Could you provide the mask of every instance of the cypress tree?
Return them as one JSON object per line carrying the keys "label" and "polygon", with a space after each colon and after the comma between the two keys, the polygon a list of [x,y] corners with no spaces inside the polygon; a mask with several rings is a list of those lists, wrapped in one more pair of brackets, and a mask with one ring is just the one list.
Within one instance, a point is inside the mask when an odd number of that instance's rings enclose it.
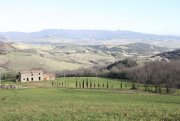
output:
{"label": "cypress tree", "polygon": [[52,80],[52,85],[53,87],[54,83]]}
{"label": "cypress tree", "polygon": [[107,90],[109,87],[108,81],[107,80]]}
{"label": "cypress tree", "polygon": [[78,83],[76,78],[76,89],[78,87]]}
{"label": "cypress tree", "polygon": [[88,77],[86,80],[86,86],[88,89]]}
{"label": "cypress tree", "polygon": [[92,88],[92,83],[90,79],[90,88]]}
{"label": "cypress tree", "polygon": [[82,83],[82,88],[84,88],[84,79]]}
{"label": "cypress tree", "polygon": [[96,85],[94,81],[94,88],[96,88]]}
{"label": "cypress tree", "polygon": [[100,86],[99,81],[98,83],[98,89]]}
{"label": "cypress tree", "polygon": [[120,85],[121,91],[122,89],[122,83],[121,81]]}
{"label": "cypress tree", "polygon": [[104,87],[104,82],[103,84],[103,89]]}

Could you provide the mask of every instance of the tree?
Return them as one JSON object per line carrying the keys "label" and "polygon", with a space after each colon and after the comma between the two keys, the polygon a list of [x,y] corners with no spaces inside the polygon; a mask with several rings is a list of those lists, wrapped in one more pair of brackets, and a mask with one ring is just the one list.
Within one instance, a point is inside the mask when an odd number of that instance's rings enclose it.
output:
{"label": "tree", "polygon": [[88,89],[88,77],[86,80],[86,86]]}
{"label": "tree", "polygon": [[121,91],[122,89],[122,82],[121,80],[120,85]]}
{"label": "tree", "polygon": [[90,88],[92,88],[92,81],[90,79]]}
{"label": "tree", "polygon": [[84,88],[84,79],[82,83],[82,88]]}
{"label": "tree", "polygon": [[108,81],[107,80],[107,90],[109,87]]}
{"label": "tree", "polygon": [[78,86],[77,77],[76,80],[76,89]]}
{"label": "tree", "polygon": [[132,85],[131,89],[136,89],[135,83],[137,82],[138,78],[138,71],[139,71],[137,67],[134,67],[129,71],[128,76],[132,81]]}
{"label": "tree", "polygon": [[134,90],[136,89],[135,84],[136,83],[132,83],[132,85],[131,89]]}

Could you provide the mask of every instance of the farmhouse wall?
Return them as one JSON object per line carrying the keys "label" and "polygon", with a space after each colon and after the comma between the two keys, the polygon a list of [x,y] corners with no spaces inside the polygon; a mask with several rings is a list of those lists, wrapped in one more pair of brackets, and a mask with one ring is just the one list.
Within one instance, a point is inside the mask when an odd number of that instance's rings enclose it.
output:
{"label": "farmhouse wall", "polygon": [[41,70],[34,70],[30,71],[23,71],[19,72],[20,82],[24,82],[35,81],[42,81],[43,79],[43,71]]}

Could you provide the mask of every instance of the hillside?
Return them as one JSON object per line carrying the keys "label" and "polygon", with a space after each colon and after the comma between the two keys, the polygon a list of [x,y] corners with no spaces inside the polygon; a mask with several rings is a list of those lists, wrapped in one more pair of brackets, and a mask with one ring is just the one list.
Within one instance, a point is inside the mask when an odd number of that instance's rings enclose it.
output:
{"label": "hillside", "polygon": [[124,59],[126,60],[121,60],[107,66],[106,68],[109,70],[111,70],[113,68],[122,68],[127,67],[128,68],[133,67],[137,65],[137,62],[132,60]]}
{"label": "hillside", "polygon": [[115,56],[117,55],[115,54],[121,53],[125,55],[127,54],[128,55],[148,55],[165,52],[165,51],[169,50],[168,48],[157,46],[145,43],[134,43],[130,44],[120,45],[115,46],[117,45],[112,46],[104,45],[94,45],[88,46],[94,49],[103,51],[109,53],[110,53]]}
{"label": "hillside", "polygon": [[0,41],[0,54],[4,54],[9,52],[17,50],[9,43],[5,43]]}
{"label": "hillside", "polygon": [[177,50],[171,51],[170,51],[158,54],[155,56],[161,56],[159,57],[166,58],[172,60],[176,59],[180,59],[180,49]]}
{"label": "hillside", "polygon": [[155,54],[156,53],[164,52],[168,50],[167,48],[164,48],[147,44],[144,44],[149,47],[153,46],[153,49],[146,51],[147,48],[143,48],[141,47],[142,43],[137,43],[129,45],[118,46],[98,45],[83,45],[61,44],[34,44],[14,43],[5,43],[1,44],[1,48],[3,48],[3,52],[7,52],[2,54],[0,54],[0,70],[3,72],[7,71],[11,71],[16,72],[20,70],[25,70],[37,68],[41,68],[48,71],[56,71],[71,70],[75,70],[81,68],[89,68],[94,66],[98,66],[99,67],[108,65],[118,60],[122,60],[127,58],[134,59],[139,59],[140,62],[143,58],[151,56]]}
{"label": "hillside", "polygon": [[[146,43],[164,46],[173,47],[179,47],[180,45],[180,37],[178,36],[177,36],[158,35],[139,33],[140,32],[126,31],[120,30],[116,31],[102,30],[73,30],[53,29],[50,29],[46,30],[42,30],[42,31],[26,33],[22,32],[0,32],[0,41],[9,41],[34,44],[41,43],[67,43],[89,45],[87,44],[96,45],[102,44],[109,45],[107,44],[115,45],[131,43],[138,43],[136,42],[142,43]],[[171,43],[171,45],[168,44]]]}

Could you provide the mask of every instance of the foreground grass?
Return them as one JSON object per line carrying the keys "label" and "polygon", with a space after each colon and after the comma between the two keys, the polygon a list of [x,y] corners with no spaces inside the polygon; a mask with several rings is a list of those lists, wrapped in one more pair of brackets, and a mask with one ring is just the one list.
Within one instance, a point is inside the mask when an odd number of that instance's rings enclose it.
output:
{"label": "foreground grass", "polygon": [[83,89],[74,89],[52,88],[35,88],[31,89],[7,90],[0,90],[0,121],[17,121],[21,120],[28,121],[38,120],[45,121],[51,121],[55,120],[62,121],[98,121],[102,121],[137,120],[141,120],[148,121],[153,120],[176,121],[180,120],[180,97],[171,95],[162,95],[142,93],[137,93],[119,92],[111,90],[101,90],[93,89],[95,90]]}

